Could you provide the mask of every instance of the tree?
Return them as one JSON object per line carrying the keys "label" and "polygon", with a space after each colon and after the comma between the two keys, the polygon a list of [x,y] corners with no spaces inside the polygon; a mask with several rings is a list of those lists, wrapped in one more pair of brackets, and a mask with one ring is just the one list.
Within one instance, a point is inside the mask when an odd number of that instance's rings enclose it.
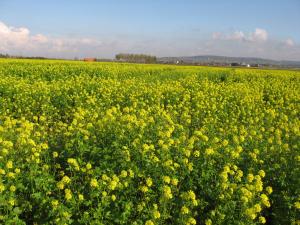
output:
{"label": "tree", "polygon": [[142,63],[156,63],[157,61],[157,60],[156,56],[153,56],[141,54],[130,54],[120,53],[115,56],[116,60],[121,61],[129,62]]}

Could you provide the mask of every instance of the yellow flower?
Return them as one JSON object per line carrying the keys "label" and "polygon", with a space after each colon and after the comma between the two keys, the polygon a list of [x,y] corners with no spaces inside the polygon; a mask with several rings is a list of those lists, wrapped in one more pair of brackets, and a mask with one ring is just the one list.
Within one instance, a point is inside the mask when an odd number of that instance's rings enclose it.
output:
{"label": "yellow flower", "polygon": [[188,214],[189,213],[189,209],[185,206],[184,205],[181,209],[181,213],[184,214]]}
{"label": "yellow flower", "polygon": [[93,166],[89,163],[88,164],[87,162],[86,167],[89,171],[92,167]]}
{"label": "yellow flower", "polygon": [[16,187],[13,185],[10,186],[10,191],[13,192],[17,191],[16,190]]}
{"label": "yellow flower", "polygon": [[62,215],[66,218],[70,218],[72,216],[67,212],[63,212]]}
{"label": "yellow flower", "polygon": [[247,216],[253,220],[256,218],[255,210],[252,208],[248,208],[245,213],[246,213]]}
{"label": "yellow flower", "polygon": [[[2,145],[8,148],[12,148],[13,146],[13,142],[9,141],[4,141],[3,140]],[[32,140],[31,139],[31,141],[32,141]]]}
{"label": "yellow flower", "polygon": [[228,173],[230,172],[230,168],[228,165],[224,166],[223,171],[223,172]]}
{"label": "yellow flower", "polygon": [[73,164],[76,163],[76,159],[72,158],[68,158],[67,161],[69,164]]}
{"label": "yellow flower", "polygon": [[205,135],[201,135],[203,136],[201,137],[204,142],[206,142],[210,139]]}
{"label": "yellow flower", "polygon": [[8,203],[12,206],[16,205],[15,204],[15,200],[13,199],[9,199]]}
{"label": "yellow flower", "polygon": [[256,191],[261,192],[263,189],[263,184],[261,180],[257,180],[255,184],[255,189]]}
{"label": "yellow flower", "polygon": [[260,205],[259,204],[255,204],[254,207],[254,208],[257,213],[261,212],[262,209]]}
{"label": "yellow flower", "polygon": [[0,168],[0,175],[4,175],[5,174],[5,170]]}
{"label": "yellow flower", "polygon": [[245,141],[245,137],[244,136],[240,136],[240,141],[243,142]]}
{"label": "yellow flower", "polygon": [[168,149],[168,145],[164,144],[162,146],[162,150],[167,151]]}
{"label": "yellow flower", "polygon": [[249,216],[253,221],[256,217],[256,214],[254,213],[250,214]]}
{"label": "yellow flower", "polygon": [[169,176],[164,176],[163,179],[164,182],[168,184],[169,184],[171,180]]}
{"label": "yellow flower", "polygon": [[102,175],[102,180],[105,181],[109,180],[109,177],[105,174]]}
{"label": "yellow flower", "polygon": [[67,184],[71,182],[71,180],[68,176],[64,176],[62,179],[62,182],[65,184]]}
{"label": "yellow flower", "polygon": [[92,180],[91,178],[90,185],[92,187],[98,187],[98,182],[94,177]]}
{"label": "yellow flower", "polygon": [[146,181],[147,186],[150,187],[151,187],[153,183],[151,178],[147,178]]}
{"label": "yellow flower", "polygon": [[173,178],[171,181],[171,183],[172,185],[177,186],[178,184],[178,179],[177,178]]}
{"label": "yellow flower", "polygon": [[56,208],[59,204],[58,200],[52,200],[52,202],[51,203],[53,208]]}
{"label": "yellow flower", "polygon": [[113,179],[110,183],[109,189],[110,187],[111,190],[115,190],[115,188],[116,188],[118,183],[114,180]]}
{"label": "yellow flower", "polygon": [[82,194],[78,194],[78,197],[79,201],[83,201],[84,200],[84,196]]}
{"label": "yellow flower", "polygon": [[273,191],[272,187],[268,186],[267,188],[266,186],[266,190],[268,194],[271,194]]}
{"label": "yellow flower", "polygon": [[147,220],[145,223],[145,225],[154,225],[154,224],[151,220]]}
{"label": "yellow flower", "polygon": [[48,149],[48,144],[46,143],[42,143],[41,146],[42,149]]}
{"label": "yellow flower", "polygon": [[13,162],[9,160],[6,164],[6,166],[8,169],[12,169],[13,167]]}
{"label": "yellow flower", "polygon": [[153,212],[153,217],[156,219],[160,218],[160,212],[156,210]]}
{"label": "yellow flower", "polygon": [[246,203],[250,200],[245,196],[242,196],[241,199],[244,203]]}
{"label": "yellow flower", "polygon": [[2,154],[3,155],[7,155],[8,153],[8,149],[3,148],[1,152]]}
{"label": "yellow flower", "polygon": [[225,148],[227,146],[229,142],[228,143],[228,139],[227,141],[226,139],[222,141],[222,144]]}
{"label": "yellow flower", "polygon": [[250,182],[251,183],[254,179],[254,175],[250,173],[250,174],[247,175],[247,179],[249,183]]}
{"label": "yellow flower", "polygon": [[265,172],[263,170],[259,170],[258,175],[259,173],[259,176],[263,178],[264,176],[265,178]]}
{"label": "yellow flower", "polygon": [[141,189],[142,192],[144,193],[148,192],[148,187],[146,186],[142,186]]}
{"label": "yellow flower", "polygon": [[270,203],[268,198],[267,195],[263,194],[262,193],[260,197],[262,202],[266,207],[270,207]]}
{"label": "yellow flower", "polygon": [[194,218],[190,217],[188,220],[188,224],[195,225],[196,225],[197,222],[196,221]]}
{"label": "yellow flower", "polygon": [[298,201],[294,203],[294,205],[296,209],[300,209],[300,202]]}
{"label": "yellow flower", "polygon": [[212,223],[211,219],[206,219],[205,221],[205,225],[212,225]]}
{"label": "yellow flower", "polygon": [[121,172],[121,177],[125,178],[125,176],[126,178],[128,174],[127,171],[123,170]]}
{"label": "yellow flower", "polygon": [[189,199],[194,200],[196,199],[196,197],[195,193],[191,190],[189,192],[188,190],[188,195]]}
{"label": "yellow flower", "polygon": [[70,189],[65,189],[65,197],[68,202],[70,199],[72,199],[72,193]]}
{"label": "yellow flower", "polygon": [[227,182],[228,178],[228,174],[226,172],[222,172],[220,175],[220,176],[224,182]]}
{"label": "yellow flower", "polygon": [[173,198],[172,191],[171,193],[171,188],[170,187],[165,185],[163,188],[164,196],[166,199],[170,199]]}
{"label": "yellow flower", "polygon": [[7,177],[11,178],[15,178],[15,173],[11,172],[10,171],[7,175]]}
{"label": "yellow flower", "polygon": [[197,149],[195,152],[194,150],[194,155],[195,157],[199,157],[200,155],[200,153]]}
{"label": "yellow flower", "polygon": [[214,150],[211,148],[207,148],[205,151],[205,155],[210,155],[214,154]]}
{"label": "yellow flower", "polygon": [[233,142],[237,144],[239,144],[239,142],[240,142],[238,137],[237,136],[233,136]]}
{"label": "yellow flower", "polygon": [[243,171],[241,170],[237,170],[237,177],[239,178],[243,177]]}
{"label": "yellow flower", "polygon": [[53,158],[57,158],[58,156],[58,152],[54,152],[52,153],[53,157]]}
{"label": "yellow flower", "polygon": [[192,200],[192,202],[194,206],[198,206],[198,201],[196,200]]}
{"label": "yellow flower", "polygon": [[112,201],[115,201],[116,200],[116,196],[114,195],[111,196]]}
{"label": "yellow flower", "polygon": [[79,169],[79,165],[76,159],[72,158],[68,158],[67,162],[69,162],[67,163],[75,168],[75,170],[79,171],[80,167]]}
{"label": "yellow flower", "polygon": [[240,153],[243,151],[243,148],[240,146],[237,146],[237,150],[239,154]]}
{"label": "yellow flower", "polygon": [[0,193],[1,193],[5,190],[5,186],[4,185],[0,183]]}
{"label": "yellow flower", "polygon": [[266,222],[266,221],[265,217],[261,216],[259,218],[259,222],[263,224],[267,223]]}
{"label": "yellow flower", "polygon": [[58,186],[56,187],[60,189],[60,190],[64,189],[64,183],[62,182],[58,182],[56,186]]}

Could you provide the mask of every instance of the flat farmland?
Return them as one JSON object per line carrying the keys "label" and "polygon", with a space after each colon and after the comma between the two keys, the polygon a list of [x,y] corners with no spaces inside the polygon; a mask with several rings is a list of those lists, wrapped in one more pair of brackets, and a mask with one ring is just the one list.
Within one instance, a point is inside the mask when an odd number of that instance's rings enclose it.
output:
{"label": "flat farmland", "polygon": [[72,61],[0,59],[0,223],[7,224],[179,224],[300,224],[300,72],[295,71],[155,65],[146,65],[118,63],[88,63]]}

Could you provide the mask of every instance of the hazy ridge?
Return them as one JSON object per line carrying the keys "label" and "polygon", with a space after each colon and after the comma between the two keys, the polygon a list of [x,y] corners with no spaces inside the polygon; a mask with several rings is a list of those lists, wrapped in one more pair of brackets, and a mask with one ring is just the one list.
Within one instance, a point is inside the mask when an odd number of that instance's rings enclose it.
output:
{"label": "hazy ridge", "polygon": [[274,60],[261,58],[251,57],[230,57],[226,56],[206,55],[201,55],[197,56],[193,56],[171,57],[162,57],[158,58],[158,61],[165,62],[173,62],[180,61],[184,63],[213,63],[224,64],[237,63],[251,64],[272,65],[279,66],[296,67],[300,67],[300,61],[278,60]]}

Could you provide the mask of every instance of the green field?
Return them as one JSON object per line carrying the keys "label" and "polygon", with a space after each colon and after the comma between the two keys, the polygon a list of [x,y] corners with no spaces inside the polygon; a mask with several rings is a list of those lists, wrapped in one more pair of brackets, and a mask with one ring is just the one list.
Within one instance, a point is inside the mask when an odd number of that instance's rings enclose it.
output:
{"label": "green field", "polygon": [[0,62],[0,224],[187,224],[191,225],[198,224],[300,224],[300,71],[242,69],[109,63],[89,63],[70,61],[26,60],[2,60]]}

